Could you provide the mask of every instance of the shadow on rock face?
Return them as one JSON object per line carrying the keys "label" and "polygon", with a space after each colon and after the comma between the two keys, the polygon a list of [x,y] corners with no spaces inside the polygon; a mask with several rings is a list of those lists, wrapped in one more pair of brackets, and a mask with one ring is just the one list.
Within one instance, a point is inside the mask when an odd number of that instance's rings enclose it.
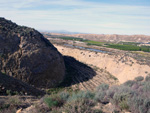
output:
{"label": "shadow on rock face", "polygon": [[34,87],[31,86],[26,83],[25,83],[20,80],[14,78],[10,76],[3,74],[0,72],[0,95],[8,95],[9,92],[9,95],[14,95],[18,94],[21,95],[19,94],[24,95],[30,95],[37,96],[41,95],[41,96],[45,94],[43,91],[39,90]]}
{"label": "shadow on rock face", "polygon": [[93,78],[96,74],[96,72],[90,67],[85,64],[78,61],[74,58],[69,56],[64,56],[64,58],[66,69],[66,77],[62,83],[59,85],[62,87],[66,87],[76,84],[86,81],[88,81],[88,80]]}

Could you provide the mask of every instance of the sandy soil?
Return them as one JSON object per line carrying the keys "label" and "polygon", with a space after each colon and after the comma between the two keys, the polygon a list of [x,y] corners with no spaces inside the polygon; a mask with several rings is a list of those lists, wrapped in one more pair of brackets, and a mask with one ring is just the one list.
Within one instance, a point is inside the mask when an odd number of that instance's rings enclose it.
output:
{"label": "sandy soil", "polygon": [[142,65],[138,63],[137,62],[136,60],[128,56],[126,56],[122,54],[114,54],[112,55],[104,53],[99,53],[86,50],[77,49],[77,48],[66,47],[61,45],[55,45],[57,44],[53,45],[58,49],[58,51],[64,55],[73,57],[79,61],[87,64],[91,64],[98,67],[106,70],[116,77],[117,77],[120,83],[123,83],[128,80],[131,80],[138,76],[145,76],[150,73],[150,66],[144,64]]}

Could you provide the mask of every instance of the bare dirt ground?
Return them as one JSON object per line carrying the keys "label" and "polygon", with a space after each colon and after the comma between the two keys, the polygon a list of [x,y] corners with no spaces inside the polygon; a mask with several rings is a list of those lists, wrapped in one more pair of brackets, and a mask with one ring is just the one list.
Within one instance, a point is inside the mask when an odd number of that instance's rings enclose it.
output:
{"label": "bare dirt ground", "polygon": [[[115,85],[119,84],[118,80],[112,75],[107,71],[105,69],[101,69],[93,65],[88,65],[80,62],[74,59],[73,57],[66,56],[64,57],[67,70],[67,76],[70,77],[67,81],[66,79],[67,82],[65,83],[63,84],[70,86],[75,90],[77,89],[84,90],[93,90],[102,83],[105,83],[111,85],[109,86],[114,85]],[[69,80],[70,83],[68,83]]]}
{"label": "bare dirt ground", "polygon": [[81,62],[86,64],[95,66],[99,68],[99,69],[103,69],[105,70],[117,78],[118,78],[119,82],[122,83],[126,82],[128,80],[132,80],[136,77],[138,76],[142,76],[144,77],[150,73],[150,67],[146,61],[146,60],[143,59],[146,57],[142,57],[138,59],[134,58],[135,54],[131,54],[133,53],[127,51],[123,51],[115,49],[106,48],[94,46],[90,46],[90,47],[107,51],[112,53],[105,53],[95,52],[87,50],[77,48],[73,47],[66,46],[63,44],[72,44],[84,47],[87,47],[87,45],[83,43],[77,42],[60,40],[58,39],[57,41],[51,40],[53,41],[49,40],[53,43],[60,53],[66,56],[70,56]]}

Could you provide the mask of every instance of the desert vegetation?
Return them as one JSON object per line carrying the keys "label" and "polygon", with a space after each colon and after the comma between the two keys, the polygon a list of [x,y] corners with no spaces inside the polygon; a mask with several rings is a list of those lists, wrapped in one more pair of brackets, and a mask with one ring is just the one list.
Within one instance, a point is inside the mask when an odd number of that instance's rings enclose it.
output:
{"label": "desert vegetation", "polygon": [[[52,90],[48,90],[46,95],[40,99],[40,101],[34,105],[30,111],[35,112],[45,112],[60,113],[64,112],[65,113],[94,113],[115,112],[122,112],[143,113],[149,113],[150,111],[150,96],[149,98],[150,92],[150,75],[147,75],[145,79],[141,76],[137,77],[133,80],[128,81],[121,85],[113,86],[110,87],[108,84],[103,83],[98,86],[94,91],[84,90],[85,91],[78,90],[74,91],[69,89],[70,88],[56,88]],[[111,110],[112,111],[108,111],[108,108],[106,107],[109,103]],[[1,106],[1,112],[4,108],[5,107],[2,108]]]}

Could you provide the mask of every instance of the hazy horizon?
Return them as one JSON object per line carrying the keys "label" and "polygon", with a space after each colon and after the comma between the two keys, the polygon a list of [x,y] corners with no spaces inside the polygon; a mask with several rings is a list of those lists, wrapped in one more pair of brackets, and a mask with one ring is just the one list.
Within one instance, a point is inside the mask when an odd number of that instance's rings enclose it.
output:
{"label": "hazy horizon", "polygon": [[112,33],[113,34],[109,33],[110,34],[106,33],[91,33],[79,32],[75,32],[74,30],[74,32],[63,30],[39,30],[41,29],[37,30],[42,33],[45,33],[43,32],[48,33],[54,33],[58,34],[56,33],[61,34],[89,34],[102,35],[130,35],[128,36],[133,35],[141,35],[150,36],[150,35],[142,34],[126,34]]}
{"label": "hazy horizon", "polygon": [[7,0],[3,1],[0,1],[0,12],[1,16],[18,24],[27,26],[32,27],[38,30],[47,31],[62,31],[75,32],[93,34],[108,34],[137,35],[135,34],[144,35],[150,35],[150,1],[148,0],[100,0],[102,1],[96,0],[54,0],[56,1],[50,0],[21,0],[23,1],[16,0],[10,1],[12,0]]}

